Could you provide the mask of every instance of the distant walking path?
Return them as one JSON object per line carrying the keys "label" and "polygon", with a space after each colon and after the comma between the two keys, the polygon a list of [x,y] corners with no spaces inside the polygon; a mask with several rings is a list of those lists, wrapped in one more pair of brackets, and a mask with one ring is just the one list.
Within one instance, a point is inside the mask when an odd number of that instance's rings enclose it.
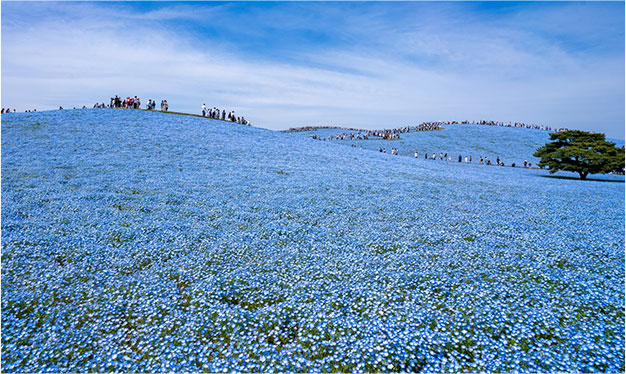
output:
{"label": "distant walking path", "polygon": [[[165,111],[154,111],[157,112],[178,115],[189,116],[202,118],[211,119],[218,121],[233,123],[233,121],[225,119],[207,117],[199,114],[194,114],[181,112]],[[146,111],[150,111],[152,110],[146,109],[142,109],[141,110]],[[250,122],[247,122],[247,126],[251,126]]]}
{"label": "distant walking path", "polygon": [[297,132],[316,131],[320,129],[337,129],[353,131],[330,136],[323,138],[317,135],[312,135],[311,138],[318,140],[369,140],[370,137],[374,137],[378,140],[400,140],[400,134],[413,132],[430,131],[436,131],[442,129],[439,122],[426,122],[415,126],[406,126],[394,129],[372,130],[353,128],[348,128],[336,126],[309,126],[297,128],[291,128],[282,132],[288,133]]}
{"label": "distant walking path", "polygon": [[[427,151],[424,155],[424,159],[427,160],[439,161],[452,163],[456,161],[459,163],[472,164],[473,159],[471,155],[465,155],[459,154],[458,158],[447,153],[440,152],[439,154],[435,153],[429,154]],[[480,165],[495,166],[506,166],[503,160],[502,161],[498,155],[494,163],[487,156],[480,156],[478,160],[473,160]],[[533,168],[533,163],[524,160],[523,165],[517,165],[513,162],[510,166],[514,168],[535,169],[542,169],[537,167]],[[417,159],[421,158],[421,154],[418,152],[414,152],[413,157]],[[391,154],[397,155],[398,153],[397,149],[392,150]],[[379,152],[387,153],[384,148],[380,148]]]}
{"label": "distant walking path", "polygon": [[[532,129],[552,131],[553,128],[549,126],[530,124],[523,123],[517,122],[506,122],[492,121],[482,120],[480,121],[449,121],[443,124],[452,125],[460,124],[467,125],[485,125],[489,126],[510,127]],[[570,130],[566,128],[560,128],[558,129],[553,129],[556,132]]]}
{"label": "distant walking path", "polygon": [[[220,121],[230,123],[238,123],[238,122],[230,120],[217,118],[213,118],[196,114],[180,112],[168,111],[154,111],[157,112],[176,115],[188,116],[201,118],[212,119],[216,121]],[[252,126],[250,122],[248,121],[247,120],[245,125],[250,126]],[[139,110],[146,111],[151,111],[153,110],[147,109],[141,109]]]}
{"label": "distant walking path", "polygon": [[[529,124],[517,122],[503,122],[482,120],[480,121],[450,121],[424,122],[416,126],[407,126],[394,129],[372,130],[334,126],[309,126],[293,128],[282,131],[286,133],[301,132],[311,132],[319,130],[329,129],[348,130],[349,132],[322,137],[316,134],[309,137],[318,140],[369,140],[371,136],[378,140],[399,140],[402,133],[443,130],[442,125],[456,125],[460,124],[467,125],[481,125],[505,127],[511,127],[552,131],[552,127],[540,125]],[[562,128],[553,130],[557,132],[567,130],[566,128]]]}

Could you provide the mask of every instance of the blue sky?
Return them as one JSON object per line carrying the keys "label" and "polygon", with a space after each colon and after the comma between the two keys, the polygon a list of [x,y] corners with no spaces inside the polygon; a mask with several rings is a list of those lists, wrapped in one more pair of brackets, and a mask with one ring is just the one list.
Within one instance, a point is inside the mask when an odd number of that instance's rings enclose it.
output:
{"label": "blue sky", "polygon": [[35,108],[39,110],[86,105],[106,101],[115,94],[122,96],[137,95],[143,99],[167,99],[173,111],[198,112],[202,103],[242,113],[256,125],[276,129],[298,126],[332,124],[370,128],[388,128],[435,120],[480,120],[517,121],[606,132],[610,137],[624,139],[624,2],[350,2],[342,3],[300,2],[254,3],[198,2],[58,2],[2,2],[2,106],[22,110]]}

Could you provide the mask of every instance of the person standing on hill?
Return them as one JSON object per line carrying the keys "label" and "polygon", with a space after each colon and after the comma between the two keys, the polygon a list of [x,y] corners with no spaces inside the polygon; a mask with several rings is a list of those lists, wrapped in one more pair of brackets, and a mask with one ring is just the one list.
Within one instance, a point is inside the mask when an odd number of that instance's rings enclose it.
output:
{"label": "person standing on hill", "polygon": [[202,104],[201,112],[203,117],[207,116],[206,115],[207,109],[205,105],[206,104]]}

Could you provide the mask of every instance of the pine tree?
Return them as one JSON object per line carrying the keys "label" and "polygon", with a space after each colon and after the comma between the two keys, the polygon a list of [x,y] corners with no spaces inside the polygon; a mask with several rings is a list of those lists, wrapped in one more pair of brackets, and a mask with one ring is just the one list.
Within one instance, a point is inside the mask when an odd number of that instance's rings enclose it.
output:
{"label": "pine tree", "polygon": [[542,158],[538,166],[549,166],[551,174],[560,170],[576,172],[579,173],[581,179],[585,180],[588,174],[605,173],[624,170],[625,157],[624,148],[617,148],[614,143],[605,141],[605,135],[600,133],[593,133],[577,130],[569,130],[550,134],[550,139],[553,140],[537,150],[533,156]]}

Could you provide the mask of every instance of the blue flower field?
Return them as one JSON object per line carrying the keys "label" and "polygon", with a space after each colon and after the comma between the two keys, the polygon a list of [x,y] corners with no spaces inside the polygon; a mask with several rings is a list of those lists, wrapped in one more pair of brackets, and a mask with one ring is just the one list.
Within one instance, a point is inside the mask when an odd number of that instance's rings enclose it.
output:
{"label": "blue flower field", "polygon": [[[595,176],[584,182],[567,173],[431,161],[391,155],[290,134],[193,117],[132,110],[92,109],[2,115],[2,372],[168,371],[321,372],[624,372],[624,260],[624,176]],[[500,130],[547,137],[546,131],[475,126],[486,148],[510,152],[525,148]],[[441,136],[450,130],[462,135],[463,126],[431,133]]]}
{"label": "blue flower field", "polygon": [[[453,162],[458,162],[458,155],[467,156],[472,156],[472,163],[478,163],[481,156],[486,157],[495,164],[498,157],[508,166],[515,162],[518,167],[526,160],[536,166],[540,159],[533,156],[534,152],[550,140],[548,131],[532,129],[469,124],[455,124],[453,125],[443,125],[444,131],[432,131],[405,133],[400,135],[401,139],[392,141],[371,137],[367,140],[330,140],[334,143],[378,151],[382,146],[389,154],[392,147],[398,149],[400,155],[413,157],[415,152],[419,152],[419,158],[423,158],[426,153],[430,158],[434,152],[439,162],[440,153],[446,153],[451,156]],[[315,131],[294,132],[294,135],[307,137],[316,136],[322,139],[326,139],[330,136],[344,133],[357,135],[360,132],[342,129],[319,129]],[[619,147],[624,145],[624,140],[608,139]]]}

